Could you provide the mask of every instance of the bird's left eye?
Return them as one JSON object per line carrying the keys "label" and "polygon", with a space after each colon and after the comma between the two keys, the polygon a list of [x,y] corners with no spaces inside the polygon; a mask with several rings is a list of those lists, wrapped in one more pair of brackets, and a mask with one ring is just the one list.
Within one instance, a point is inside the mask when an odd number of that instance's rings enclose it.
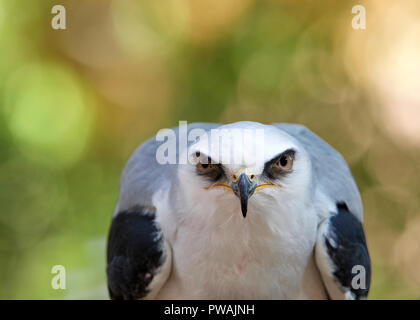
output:
{"label": "bird's left eye", "polygon": [[291,149],[284,152],[272,160],[268,163],[266,165],[264,170],[269,177],[275,178],[275,177],[283,175],[283,174],[291,172],[292,170],[295,157],[295,150]]}
{"label": "bird's left eye", "polygon": [[275,161],[274,166],[281,169],[286,171],[290,171],[292,169],[293,165],[293,156],[290,154],[285,154],[281,156]]}

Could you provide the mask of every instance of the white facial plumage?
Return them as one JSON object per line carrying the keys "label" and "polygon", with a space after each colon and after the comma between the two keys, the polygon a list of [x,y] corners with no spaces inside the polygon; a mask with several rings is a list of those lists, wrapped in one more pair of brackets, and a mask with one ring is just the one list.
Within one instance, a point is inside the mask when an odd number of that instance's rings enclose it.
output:
{"label": "white facial plumage", "polygon": [[[254,210],[260,212],[273,207],[278,211],[289,210],[297,203],[307,203],[311,196],[312,173],[310,160],[306,152],[293,137],[275,127],[251,122],[238,122],[215,129],[209,134],[200,138],[198,142],[192,145],[186,150],[189,163],[180,167],[179,174],[180,187],[184,190],[184,194],[189,203],[194,207],[194,203],[207,204],[207,208],[214,208],[214,214],[221,213],[230,216],[229,209],[240,212],[239,200],[229,186],[242,173],[256,181],[257,186],[254,193],[249,199],[249,214],[252,215]],[[287,151],[293,151],[293,165],[290,171],[283,175],[268,177],[266,171],[268,163]],[[197,173],[196,165],[198,161],[208,160],[220,165],[223,171],[223,176],[214,181],[210,181],[204,176]],[[207,217],[210,213],[205,213]]]}

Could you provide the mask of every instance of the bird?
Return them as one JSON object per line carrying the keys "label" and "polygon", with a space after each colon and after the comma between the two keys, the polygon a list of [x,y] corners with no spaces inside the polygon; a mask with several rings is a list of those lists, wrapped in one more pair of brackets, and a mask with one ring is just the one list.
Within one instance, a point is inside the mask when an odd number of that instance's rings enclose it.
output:
{"label": "bird", "polygon": [[[282,299],[335,299],[358,300],[367,298],[371,280],[371,264],[363,224],[363,209],[360,193],[348,165],[340,153],[302,124],[286,123],[264,124],[250,121],[231,123],[190,123],[167,130],[167,135],[162,140],[162,132],[143,143],[129,157],[121,175],[118,199],[113,212],[108,235],[106,272],[110,299],[232,299],[237,300]],[[168,148],[175,145],[175,152]]]}

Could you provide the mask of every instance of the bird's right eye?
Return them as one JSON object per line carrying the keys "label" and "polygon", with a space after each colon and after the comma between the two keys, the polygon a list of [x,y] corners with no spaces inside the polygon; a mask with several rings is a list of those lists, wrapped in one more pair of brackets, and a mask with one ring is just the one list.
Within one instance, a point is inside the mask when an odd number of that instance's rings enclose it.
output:
{"label": "bird's right eye", "polygon": [[198,172],[204,174],[212,170],[215,170],[219,167],[215,164],[209,163],[204,163],[198,162],[196,166]]}
{"label": "bird's right eye", "polygon": [[222,166],[220,164],[212,163],[211,159],[209,157],[207,163],[203,163],[199,161],[196,165],[196,170],[198,174],[206,177],[213,181],[215,181],[219,179],[224,173]]}

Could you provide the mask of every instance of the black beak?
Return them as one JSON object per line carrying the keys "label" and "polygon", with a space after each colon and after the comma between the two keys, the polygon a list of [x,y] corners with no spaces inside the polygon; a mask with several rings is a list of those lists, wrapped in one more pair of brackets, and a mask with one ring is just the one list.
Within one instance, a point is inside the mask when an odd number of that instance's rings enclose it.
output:
{"label": "black beak", "polygon": [[231,187],[235,194],[240,198],[241,208],[242,213],[244,218],[246,217],[247,211],[248,200],[249,198],[254,192],[256,188],[256,183],[250,181],[248,177],[245,173],[241,173],[237,181],[231,184]]}

